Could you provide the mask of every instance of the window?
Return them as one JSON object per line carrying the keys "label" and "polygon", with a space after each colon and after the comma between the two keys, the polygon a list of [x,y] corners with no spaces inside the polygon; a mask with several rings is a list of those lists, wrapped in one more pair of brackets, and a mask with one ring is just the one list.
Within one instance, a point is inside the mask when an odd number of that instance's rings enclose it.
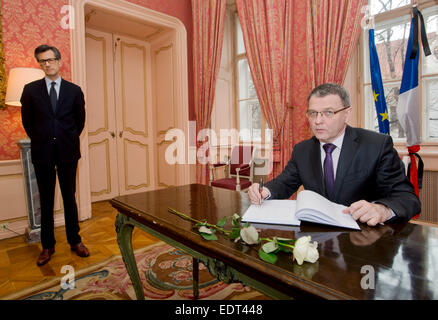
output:
{"label": "window", "polygon": [[236,88],[236,97],[238,109],[238,118],[240,133],[240,140],[244,142],[262,142],[264,139],[264,129],[266,125],[250,72],[249,65],[247,60],[242,31],[237,13],[235,13],[235,36],[236,40],[235,51]]}
{"label": "window", "polygon": [[396,9],[410,4],[412,2],[409,0],[378,0],[371,0],[369,1],[370,9],[370,13],[371,15],[375,15]]}
{"label": "window", "polygon": [[[370,12],[375,18],[375,42],[378,53],[390,123],[390,134],[396,142],[405,142],[406,135],[398,121],[396,111],[409,35],[411,18],[411,0],[369,0]],[[425,20],[427,34],[432,55],[425,57],[422,47],[420,56],[419,71],[419,92],[421,92],[420,105],[422,116],[422,142],[438,142],[438,36],[437,32],[438,26],[438,6],[425,3],[427,1],[418,1],[420,10]],[[363,74],[363,85],[365,113],[365,127],[378,131],[378,126],[369,71],[369,61],[368,32],[363,32],[363,63],[365,72]]]}

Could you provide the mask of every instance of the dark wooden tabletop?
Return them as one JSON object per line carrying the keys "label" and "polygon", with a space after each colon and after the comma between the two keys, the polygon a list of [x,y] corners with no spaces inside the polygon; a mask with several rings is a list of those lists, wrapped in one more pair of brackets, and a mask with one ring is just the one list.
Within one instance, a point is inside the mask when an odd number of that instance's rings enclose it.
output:
{"label": "dark wooden tabletop", "polygon": [[[169,212],[167,208],[171,207],[193,218],[215,224],[224,216],[230,217],[235,213],[242,215],[250,205],[247,194],[197,184],[176,187],[116,197],[110,201],[118,211],[155,230],[180,242],[201,253],[220,260],[240,272],[257,279],[282,292],[297,298],[314,297],[328,299],[438,299],[438,228],[408,223],[397,223],[371,227],[361,224],[361,231],[355,231],[306,223],[298,227],[252,224],[261,230],[261,237],[274,237],[296,238],[305,235],[309,235],[318,242],[319,260],[315,263],[305,263],[301,266],[291,259],[291,254],[281,253],[275,265],[262,261],[258,256],[259,246],[250,246],[239,243],[234,243],[218,232],[219,241],[205,241],[193,228],[193,223]],[[224,228],[231,230],[230,221]]]}

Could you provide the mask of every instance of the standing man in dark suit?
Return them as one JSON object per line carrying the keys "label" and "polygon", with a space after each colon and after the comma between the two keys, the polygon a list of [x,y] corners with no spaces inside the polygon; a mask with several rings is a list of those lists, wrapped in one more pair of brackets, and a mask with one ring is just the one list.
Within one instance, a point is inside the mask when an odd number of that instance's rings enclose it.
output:
{"label": "standing man in dark suit", "polygon": [[270,182],[267,183],[260,193],[258,183],[253,184],[248,191],[249,198],[253,204],[259,204],[264,199],[287,199],[302,185],[305,189],[314,191],[334,202],[348,206],[344,213],[351,214],[354,219],[372,226],[397,219],[408,220],[421,211],[421,204],[405,174],[404,166],[393,146],[392,140],[390,136],[359,128],[354,128],[347,125],[352,110],[348,93],[342,86],[331,83],[327,83],[314,88],[308,97],[308,109],[306,113],[314,136],[295,145],[291,158],[283,172]]}
{"label": "standing man in dark suit", "polygon": [[37,261],[37,266],[42,266],[48,262],[55,251],[54,222],[53,216],[56,175],[57,173],[63,200],[65,223],[68,243],[78,256],[83,257],[89,256],[89,251],[82,243],[79,233],[78,214],[75,196],[77,163],[80,157],[80,143],[79,136],[84,127],[85,119],[84,96],[80,87],[60,77],[61,55],[57,48],[46,45],[41,45],[35,49],[34,55],[45,74],[45,78],[29,83],[24,87],[21,99],[22,109],[22,124],[31,141],[31,154],[40,195],[41,213],[41,241],[43,249]]}

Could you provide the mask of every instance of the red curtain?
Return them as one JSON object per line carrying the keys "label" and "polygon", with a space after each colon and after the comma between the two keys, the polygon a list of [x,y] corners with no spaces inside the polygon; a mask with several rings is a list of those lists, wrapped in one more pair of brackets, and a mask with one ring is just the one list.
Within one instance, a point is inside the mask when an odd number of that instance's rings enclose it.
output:
{"label": "red curtain", "polygon": [[291,40],[293,27],[292,21],[294,1],[282,0],[236,0],[236,4],[243,35],[247,58],[254,84],[263,114],[269,126],[273,131],[274,156],[273,175],[280,172],[284,166],[281,156],[284,151],[284,129],[290,109],[292,60],[293,49]]}
{"label": "red curtain", "polygon": [[307,22],[308,6],[307,1],[293,1],[292,32],[292,36],[290,40],[292,44],[292,56],[291,85],[289,101],[291,106],[284,129],[283,143],[281,157],[281,165],[278,172],[273,172],[274,177],[280,173],[287,164],[291,156],[293,147],[295,144],[311,137],[311,130],[307,118],[305,114],[307,109],[307,96],[312,88],[308,79],[309,78],[308,65],[309,65],[307,44]]}
{"label": "red curtain", "polygon": [[307,43],[309,59],[309,83],[311,88],[327,82],[343,83],[351,57],[357,44],[361,28],[361,19],[363,15],[360,10],[369,0],[308,0],[308,39]]}
{"label": "red curtain", "polygon": [[[226,10],[226,0],[192,0],[193,34],[193,54],[194,76],[194,95],[197,137],[200,130],[210,128],[211,111],[213,107],[217,76],[220,64],[223,40],[225,16]],[[208,176],[208,168],[206,164],[201,164],[207,160],[197,158],[196,173],[196,179],[198,183],[206,184]],[[208,143],[206,144],[201,141],[197,141],[197,154],[208,156]],[[200,164],[198,160],[202,160]]]}

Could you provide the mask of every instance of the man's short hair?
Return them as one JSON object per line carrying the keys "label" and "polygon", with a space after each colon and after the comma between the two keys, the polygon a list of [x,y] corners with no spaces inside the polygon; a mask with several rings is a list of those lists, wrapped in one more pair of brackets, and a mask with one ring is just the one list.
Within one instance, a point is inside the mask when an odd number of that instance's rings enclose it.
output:
{"label": "man's short hair", "polygon": [[338,95],[340,98],[342,102],[344,107],[348,107],[351,106],[350,102],[350,98],[349,94],[345,88],[338,84],[334,83],[326,83],[316,87],[312,90],[308,96],[307,100],[308,104],[310,99],[313,96],[320,97],[324,97],[330,95]]}
{"label": "man's short hair", "polygon": [[54,54],[56,59],[61,59],[61,55],[59,51],[56,47],[44,44],[37,47],[34,52],[34,55],[37,61],[38,61],[38,55],[49,50],[52,50]]}

